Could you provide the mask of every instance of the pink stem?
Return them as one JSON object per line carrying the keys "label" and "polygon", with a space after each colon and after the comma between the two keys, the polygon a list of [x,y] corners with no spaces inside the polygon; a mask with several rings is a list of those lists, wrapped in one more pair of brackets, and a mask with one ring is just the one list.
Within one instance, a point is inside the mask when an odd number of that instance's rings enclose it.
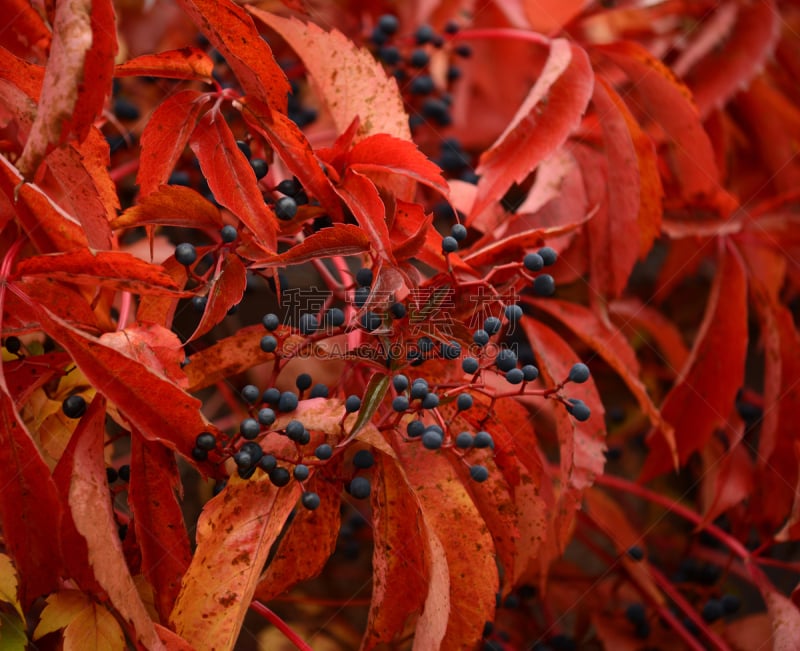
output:
{"label": "pink stem", "polygon": [[279,617],[276,613],[257,600],[253,600],[250,605],[250,608],[266,619],[275,626],[301,651],[313,651],[311,647],[294,632],[283,619]]}
{"label": "pink stem", "polygon": [[526,41],[545,46],[549,46],[552,40],[536,32],[510,28],[483,28],[481,29],[465,29],[453,35],[452,41],[472,39],[512,39]]}

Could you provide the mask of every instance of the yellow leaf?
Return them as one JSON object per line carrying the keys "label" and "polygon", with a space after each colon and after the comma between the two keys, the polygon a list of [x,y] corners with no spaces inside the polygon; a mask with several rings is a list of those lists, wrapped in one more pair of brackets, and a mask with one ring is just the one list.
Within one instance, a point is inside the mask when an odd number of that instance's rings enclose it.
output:
{"label": "yellow leaf", "polygon": [[0,613],[0,651],[26,651],[28,640],[25,630],[25,625],[23,621],[12,614]]}
{"label": "yellow leaf", "polygon": [[50,595],[46,600],[47,604],[42,612],[39,623],[33,633],[33,641],[45,635],[66,627],[73,622],[80,613],[91,605],[89,598],[81,592],[76,590],[67,590]]}
{"label": "yellow leaf", "polygon": [[18,579],[16,570],[10,558],[4,554],[0,554],[0,601],[13,605],[20,618],[24,620],[24,614],[19,603],[17,590],[18,584]]}
{"label": "yellow leaf", "polygon": [[126,647],[124,635],[116,619],[106,608],[99,604],[92,604],[85,609],[65,628],[63,646],[64,651],[124,651]]}

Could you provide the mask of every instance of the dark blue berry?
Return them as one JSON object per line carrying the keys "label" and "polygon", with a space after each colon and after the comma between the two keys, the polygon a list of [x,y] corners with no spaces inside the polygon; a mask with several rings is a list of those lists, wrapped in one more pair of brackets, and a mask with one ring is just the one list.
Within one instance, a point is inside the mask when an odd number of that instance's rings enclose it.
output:
{"label": "dark blue berry", "polygon": [[281,393],[278,403],[278,409],[282,412],[291,412],[298,408],[298,396],[292,392],[288,391]]}
{"label": "dark blue berry", "polygon": [[424,116],[432,120],[439,126],[449,126],[452,122],[452,118],[449,112],[449,108],[447,103],[440,99],[434,98],[427,98],[422,102],[421,111]]}
{"label": "dark blue berry", "polygon": [[275,412],[271,409],[266,407],[259,410],[257,415],[257,419],[260,424],[266,426],[270,426],[275,422],[276,418]]}
{"label": "dark blue berry", "polygon": [[588,366],[582,363],[575,363],[569,371],[568,380],[577,383],[584,383],[590,378],[590,372]]}
{"label": "dark blue berry", "polygon": [[479,465],[474,465],[470,467],[470,476],[475,482],[481,483],[487,480],[489,476],[488,470],[485,466]]}
{"label": "dark blue berry", "polygon": [[363,469],[367,469],[373,466],[375,462],[373,454],[368,450],[363,449],[356,452],[353,458],[353,463],[356,468]]}
{"label": "dark blue berry", "polygon": [[261,447],[258,443],[252,442],[247,442],[240,448],[240,452],[245,452],[250,455],[252,460],[250,465],[258,463],[263,455],[263,451]]}
{"label": "dark blue berry", "polygon": [[441,350],[440,348],[441,356],[445,359],[453,360],[459,358],[461,354],[461,346],[456,342],[451,341],[449,344],[443,343],[441,345]]}
{"label": "dark blue berry", "polygon": [[641,603],[637,602],[628,605],[625,611],[625,615],[629,622],[636,624],[646,621],[646,611],[645,606]]}
{"label": "dark blue berry", "polygon": [[709,599],[703,606],[701,612],[704,621],[711,623],[721,618],[724,614],[724,610],[721,602],[716,599]]}
{"label": "dark blue berry", "polygon": [[310,472],[309,467],[303,464],[297,464],[294,469],[293,473],[294,477],[297,481],[304,481],[309,478]]}
{"label": "dark blue berry", "polygon": [[473,442],[473,446],[476,448],[493,448],[494,444],[492,436],[488,432],[484,431],[480,431],[475,434]]}
{"label": "dark blue berry", "polygon": [[304,508],[312,511],[317,509],[321,505],[321,500],[318,494],[314,492],[304,492],[301,497],[301,502]]}
{"label": "dark blue berry", "polygon": [[380,31],[389,36],[393,35],[398,31],[399,25],[399,20],[395,15],[389,14],[383,14],[378,19],[377,26]]}
{"label": "dark blue berry", "polygon": [[272,471],[277,465],[277,459],[272,455],[265,455],[261,457],[257,465],[263,470],[268,473]]}
{"label": "dark blue berry", "polygon": [[62,412],[69,418],[76,419],[82,417],[86,411],[87,407],[86,403],[83,397],[79,395],[72,395],[65,399],[62,404]]}
{"label": "dark blue berry", "polygon": [[224,243],[232,243],[237,239],[238,235],[237,229],[231,225],[225,225],[220,232],[221,238]]}
{"label": "dark blue berry", "polygon": [[369,480],[365,477],[354,477],[349,484],[349,491],[352,496],[357,499],[366,499],[371,494],[371,485]]}
{"label": "dark blue berry", "polygon": [[398,374],[393,377],[392,382],[395,389],[399,392],[405,391],[409,387],[409,382],[408,377],[402,374]]}
{"label": "dark blue berry", "polygon": [[362,268],[357,271],[355,278],[357,284],[361,287],[368,287],[372,284],[373,280],[373,273],[371,269],[367,268]]}
{"label": "dark blue berry", "polygon": [[590,409],[582,400],[571,398],[568,399],[567,411],[578,421],[583,422],[589,419],[591,415]]}
{"label": "dark blue berry", "polygon": [[380,328],[382,324],[382,320],[379,314],[371,311],[366,311],[361,318],[361,324],[363,328],[371,332],[376,330]]}
{"label": "dark blue berry", "polygon": [[535,380],[538,378],[539,372],[538,368],[531,364],[527,364],[522,367],[522,370],[525,382],[530,382]]}
{"label": "dark blue berry", "polygon": [[506,381],[514,385],[522,383],[524,379],[524,374],[522,370],[518,368],[512,368],[506,372],[505,377]]}
{"label": "dark blue berry", "polygon": [[287,196],[294,197],[302,191],[302,187],[295,177],[291,179],[285,179],[278,184],[275,189],[279,192]]}
{"label": "dark blue berry", "polygon": [[196,437],[195,444],[197,448],[208,451],[215,449],[216,445],[216,437],[212,433],[208,432],[203,432]]}
{"label": "dark blue berry", "polygon": [[[112,467],[106,467],[106,479],[109,484],[114,483],[118,478],[118,473],[116,469]],[[206,452],[205,449],[201,451]]]}
{"label": "dark blue berry", "polygon": [[434,393],[427,393],[422,400],[422,407],[425,409],[432,409],[436,408],[439,404],[439,400],[438,396]]}
{"label": "dark blue berry", "polygon": [[737,612],[741,606],[741,602],[739,598],[735,595],[731,594],[725,594],[721,597],[720,601],[725,614],[731,614]]}
{"label": "dark blue berry", "polygon": [[472,56],[472,48],[468,45],[463,43],[458,45],[454,48],[455,54],[463,58],[468,58]]}
{"label": "dark blue berry", "polygon": [[189,243],[179,243],[175,250],[175,257],[177,262],[185,266],[191,266],[197,259],[197,251],[193,244]]}
{"label": "dark blue berry", "polygon": [[490,335],[486,331],[482,329],[477,329],[473,335],[473,342],[477,345],[482,347],[489,343]]}
{"label": "dark blue berry", "polygon": [[277,406],[280,400],[281,396],[281,392],[276,388],[268,388],[262,395],[262,401],[274,406]]}
{"label": "dark blue berry", "polygon": [[402,412],[406,411],[409,407],[409,400],[406,396],[402,395],[394,398],[392,402],[392,406],[393,410],[398,412]]}
{"label": "dark blue berry", "polygon": [[310,313],[305,313],[299,318],[298,329],[302,335],[311,335],[319,329],[319,322],[316,316]]}
{"label": "dark blue berry", "polygon": [[524,256],[523,263],[526,269],[533,272],[540,271],[544,266],[544,260],[539,254],[535,253],[529,253]]}
{"label": "dark blue berry", "polygon": [[193,296],[191,300],[191,305],[193,309],[197,312],[202,314],[205,310],[208,300],[206,296]]}
{"label": "dark blue berry", "polygon": [[394,46],[381,46],[378,52],[379,58],[386,64],[391,66],[399,63],[401,59],[401,55],[399,49]]}
{"label": "dark blue berry", "polygon": [[260,426],[257,420],[250,418],[246,418],[240,424],[240,433],[243,438],[250,440],[255,439],[258,435],[260,431]]}
{"label": "dark blue berry", "polygon": [[472,374],[476,373],[479,368],[479,363],[477,359],[473,357],[465,357],[462,361],[462,369],[465,373]]}
{"label": "dark blue berry", "polygon": [[448,81],[452,82],[457,80],[461,78],[462,74],[461,68],[452,64],[448,69],[446,75]]}
{"label": "dark blue berry", "polygon": [[447,236],[442,239],[442,251],[445,253],[453,253],[459,249],[458,242],[453,236]]}
{"label": "dark blue berry", "polygon": [[113,107],[113,111],[117,118],[127,121],[132,120],[138,120],[141,114],[139,108],[130,101],[124,98],[118,98],[114,100]]}
{"label": "dark blue berry", "polygon": [[543,247],[538,251],[538,255],[542,258],[545,266],[549,266],[553,265],[557,261],[558,255],[554,249],[550,247]]}
{"label": "dark blue berry", "polygon": [[424,399],[428,392],[428,387],[426,382],[425,384],[416,382],[412,384],[410,394],[411,399]]}
{"label": "dark blue berry", "polygon": [[277,487],[287,486],[291,479],[291,475],[287,469],[283,467],[276,466],[269,471],[269,480]]}
{"label": "dark blue berry", "polygon": [[422,443],[425,448],[432,450],[436,450],[442,447],[443,439],[441,434],[433,430],[426,430],[422,436]]}
{"label": "dark blue berry", "polygon": [[444,28],[444,33],[451,35],[456,33],[460,30],[458,23],[450,19],[446,24]]}
{"label": "dark blue berry", "polygon": [[456,436],[455,443],[456,447],[463,449],[467,449],[473,446],[473,437],[471,433],[467,432],[461,432]]}
{"label": "dark blue berry", "polygon": [[329,394],[329,388],[324,384],[316,384],[311,390],[309,397],[312,398],[327,398]]}
{"label": "dark blue berry", "polygon": [[260,390],[255,385],[249,384],[243,387],[241,391],[241,395],[242,399],[251,404],[256,402],[259,398],[261,394]]}
{"label": "dark blue berry", "polygon": [[436,34],[432,26],[425,24],[419,26],[415,32],[415,39],[417,44],[422,45],[431,42]]}
{"label": "dark blue berry", "polygon": [[429,54],[423,49],[419,48],[414,50],[413,50],[408,60],[409,64],[413,67],[418,68],[424,68],[428,64],[429,60]]}
{"label": "dark blue berry", "polygon": [[297,204],[294,198],[286,196],[281,198],[276,201],[274,210],[277,218],[284,221],[291,221],[297,213]]}
{"label": "dark blue berry", "polygon": [[407,428],[407,433],[409,437],[418,437],[422,435],[425,431],[425,426],[423,422],[419,420],[413,420],[408,423]]}
{"label": "dark blue berry", "polygon": [[467,237],[468,234],[467,229],[464,225],[460,224],[454,224],[451,228],[450,232],[452,237],[458,242],[464,241]]}
{"label": "dark blue berry", "polygon": [[302,436],[302,435],[305,430],[303,423],[299,420],[293,419],[288,422],[285,428],[285,433],[290,439],[295,440]]}
{"label": "dark blue berry", "polygon": [[432,340],[428,337],[424,336],[419,338],[417,344],[419,348],[423,353],[427,353],[433,350],[434,344]]}
{"label": "dark blue berry", "polygon": [[470,409],[473,405],[473,399],[471,395],[467,393],[461,393],[457,398],[457,406],[459,410],[465,410]]}
{"label": "dark blue berry", "polygon": [[505,315],[509,322],[514,323],[518,321],[523,316],[523,312],[522,308],[518,305],[514,304],[515,305],[509,305],[505,307]]}
{"label": "dark blue berry", "polygon": [[252,155],[251,149],[249,145],[246,141],[240,140],[236,140],[236,144],[239,150],[243,153],[246,158],[250,159]]}
{"label": "dark blue berry", "polygon": [[546,297],[553,295],[555,292],[555,282],[552,276],[548,274],[541,274],[534,279],[533,286],[533,291],[537,296]]}
{"label": "dark blue berry", "polygon": [[325,314],[324,319],[325,324],[331,327],[338,327],[342,326],[345,322],[345,315],[343,311],[339,308],[333,307],[328,310]]}
{"label": "dark blue berry", "polygon": [[267,162],[263,159],[259,158],[255,158],[250,161],[250,165],[253,170],[256,177],[259,180],[263,178],[267,175],[268,171],[268,166]]}
{"label": "dark blue berry", "polygon": [[280,319],[276,314],[272,313],[268,313],[262,317],[262,324],[264,328],[270,331],[274,331],[279,327],[280,323]]}
{"label": "dark blue berry", "polygon": [[361,406],[361,397],[354,395],[350,395],[345,402],[345,408],[347,413],[355,412],[359,410]]}
{"label": "dark blue berry", "polygon": [[495,364],[499,370],[506,372],[516,367],[517,361],[516,354],[510,349],[504,347],[497,355],[495,359]]}
{"label": "dark blue berry", "polygon": [[296,386],[300,391],[304,391],[310,388],[313,382],[311,375],[307,373],[302,373],[297,376],[295,382]]}
{"label": "dark blue berry", "polygon": [[496,334],[501,329],[502,323],[498,318],[489,316],[485,319],[483,328],[490,336]]}
{"label": "dark blue berry", "polygon": [[314,453],[317,458],[321,460],[326,460],[331,458],[333,454],[333,448],[328,444],[320,444],[316,449]]}
{"label": "dark blue berry", "polygon": [[[427,95],[431,93],[435,90],[435,85],[432,78],[428,75],[418,75],[411,80],[409,87],[410,93],[414,95]],[[439,102],[444,108],[444,112],[447,113],[447,107],[439,101]],[[429,112],[433,109],[429,108]]]}
{"label": "dark blue berry", "polygon": [[120,466],[118,470],[118,476],[120,480],[127,482],[130,480],[130,464],[125,464]]}
{"label": "dark blue berry", "polygon": [[407,312],[406,308],[404,304],[399,302],[394,302],[390,307],[390,313],[392,317],[397,319],[401,319],[405,317]]}

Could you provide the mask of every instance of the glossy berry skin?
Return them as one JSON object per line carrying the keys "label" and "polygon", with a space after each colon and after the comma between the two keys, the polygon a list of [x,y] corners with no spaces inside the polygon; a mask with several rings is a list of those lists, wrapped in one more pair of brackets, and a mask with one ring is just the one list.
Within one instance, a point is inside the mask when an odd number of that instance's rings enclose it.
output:
{"label": "glossy berry skin", "polygon": [[319,329],[319,322],[316,316],[307,312],[306,314],[301,315],[298,325],[298,329],[302,335],[311,335]]}
{"label": "glossy berry skin", "polygon": [[304,508],[311,511],[316,510],[320,506],[321,502],[320,498],[318,494],[314,492],[304,492],[301,497],[301,502]]}
{"label": "glossy berry skin", "polygon": [[418,45],[422,45],[431,42],[436,35],[433,27],[427,24],[419,26],[415,32],[415,40]]}
{"label": "glossy berry skin", "polygon": [[82,417],[86,411],[87,407],[85,400],[81,395],[72,395],[65,399],[62,404],[62,412],[69,418],[76,419]]}
{"label": "glossy berry skin", "polygon": [[298,408],[298,396],[294,393],[289,391],[281,393],[278,403],[278,409],[283,412],[291,412]]}
{"label": "glossy berry skin", "polygon": [[523,259],[523,264],[526,269],[530,271],[535,272],[539,271],[545,266],[543,258],[537,253],[527,253]]}
{"label": "glossy berry skin", "polygon": [[256,439],[260,432],[260,426],[257,420],[250,418],[246,418],[240,424],[240,433],[242,437],[248,440]]}
{"label": "glossy berry skin", "polygon": [[266,389],[262,395],[262,401],[274,406],[277,406],[279,402],[281,397],[281,393],[278,389],[273,387],[273,388]]}
{"label": "glossy berry skin", "polygon": [[303,424],[300,420],[293,419],[288,422],[285,428],[286,436],[292,440],[296,440],[297,438],[301,437],[305,429]]}
{"label": "glossy berry skin", "polygon": [[236,144],[239,150],[243,153],[245,157],[249,159],[252,157],[252,153],[251,149],[249,145],[246,141],[242,140],[236,140]]}
{"label": "glossy berry skin", "polygon": [[309,394],[309,398],[327,398],[329,395],[329,391],[328,387],[324,384],[319,383],[313,386]]}
{"label": "glossy berry skin", "polygon": [[306,373],[302,373],[297,376],[295,383],[297,387],[300,391],[304,391],[310,388],[313,382],[311,375]]}
{"label": "glossy berry skin", "polygon": [[524,379],[524,372],[520,369],[516,368],[512,368],[506,372],[505,377],[506,381],[514,385],[521,384]]}
{"label": "glossy berry skin", "polygon": [[193,447],[191,454],[192,458],[197,461],[206,461],[208,458],[208,451],[197,447]]}
{"label": "glossy berry skin", "polygon": [[215,449],[216,445],[216,438],[212,433],[208,432],[203,432],[198,435],[195,441],[195,446],[200,449],[207,451]]}
{"label": "glossy berry skin", "polygon": [[363,469],[367,469],[373,466],[375,462],[373,454],[368,450],[358,450],[353,457],[353,463],[356,468]]}
{"label": "glossy berry skin", "polygon": [[443,439],[441,434],[433,430],[427,430],[422,436],[422,443],[425,448],[432,450],[436,450],[442,447]]}
{"label": "glossy berry skin", "polygon": [[265,455],[261,457],[257,465],[264,471],[268,473],[272,471],[277,465],[277,459],[272,455]]}
{"label": "glossy berry skin", "polygon": [[397,16],[390,14],[382,14],[377,21],[377,28],[386,35],[390,36],[396,33],[399,27],[399,22]]}
{"label": "glossy berry skin", "polygon": [[463,411],[469,409],[473,406],[473,399],[471,395],[467,393],[463,393],[458,396],[456,401],[458,409]]}
{"label": "glossy berry skin", "polygon": [[450,233],[453,238],[458,242],[462,242],[467,238],[468,232],[466,227],[462,224],[454,224],[451,228]]}
{"label": "glossy berry skin", "polygon": [[392,402],[392,407],[394,411],[398,412],[402,412],[406,411],[409,407],[409,401],[407,397],[402,395],[394,398]]}
{"label": "glossy berry skin", "polygon": [[537,379],[539,375],[539,371],[537,367],[531,364],[527,364],[522,367],[523,376],[525,381],[529,382],[533,381]]}
{"label": "glossy berry skin", "polygon": [[249,384],[242,388],[241,393],[242,399],[251,404],[256,402],[259,398],[261,394],[260,390],[255,385]]}
{"label": "glossy berry skin", "polygon": [[445,253],[453,253],[459,249],[458,242],[453,236],[447,236],[442,239],[442,251]]}
{"label": "glossy berry skin", "polygon": [[343,311],[339,308],[333,307],[326,312],[324,317],[324,321],[325,325],[332,327],[338,327],[342,326],[345,322],[345,315]]}
{"label": "glossy berry skin", "polygon": [[393,377],[392,382],[395,389],[399,392],[405,391],[409,387],[409,382],[408,377],[403,374],[399,374]]}
{"label": "glossy berry skin", "polygon": [[482,347],[488,344],[490,340],[490,335],[486,331],[482,329],[477,329],[473,335],[473,342],[477,345]]}
{"label": "glossy berry skin", "polygon": [[390,313],[393,318],[397,319],[401,319],[405,317],[407,312],[405,305],[398,302],[391,305],[390,309]]}
{"label": "glossy berry skin", "polygon": [[328,444],[320,444],[316,449],[314,453],[317,458],[321,460],[326,460],[331,458],[333,454],[333,448]]}
{"label": "glossy berry skin", "polygon": [[543,247],[538,251],[538,255],[542,258],[545,266],[549,266],[554,265],[558,258],[558,253],[551,247]]}
{"label": "glossy berry skin", "polygon": [[226,225],[221,229],[220,234],[223,243],[232,243],[237,239],[238,235],[237,229],[231,225]]}
{"label": "glossy berry skin", "polygon": [[479,465],[474,465],[470,467],[470,478],[477,482],[481,483],[487,480],[489,476],[488,470],[485,466]]}
{"label": "glossy berry skin", "polygon": [[422,405],[423,409],[433,409],[439,406],[439,397],[434,393],[427,393],[422,400]]}
{"label": "glossy berry skin", "polygon": [[292,178],[293,179],[286,179],[282,181],[276,186],[275,190],[287,196],[293,197],[302,191],[302,187],[296,179]]}
{"label": "glossy berry skin", "polygon": [[501,329],[502,323],[498,318],[494,317],[489,317],[485,319],[483,328],[490,336],[496,334]]}
{"label": "glossy berry skin", "polygon": [[567,411],[578,421],[583,422],[589,419],[591,415],[590,409],[582,400],[571,398],[568,401]]}
{"label": "glossy berry skin", "polygon": [[427,384],[424,384],[416,382],[412,384],[410,394],[411,399],[418,399],[423,400],[428,393],[428,389]]}
{"label": "glossy berry skin", "polygon": [[290,481],[291,477],[289,471],[285,468],[276,466],[271,470],[269,472],[269,480],[277,487],[282,487],[287,485]]}
{"label": "glossy berry skin", "polygon": [[357,499],[366,499],[371,494],[371,485],[369,480],[365,477],[354,477],[349,484],[349,491],[352,496]]}
{"label": "glossy berry skin", "polygon": [[347,413],[351,413],[355,412],[359,410],[361,406],[361,398],[355,395],[351,395],[346,399],[345,404],[345,408]]}
{"label": "glossy berry skin", "polygon": [[371,269],[367,268],[362,268],[357,271],[355,278],[357,284],[361,287],[368,287],[372,285],[373,279],[373,273]]}
{"label": "glossy berry skin", "polygon": [[274,331],[279,327],[280,323],[279,317],[273,313],[268,313],[262,317],[262,326],[269,331]]}
{"label": "glossy berry skin", "polygon": [[514,323],[519,321],[523,315],[523,309],[518,305],[508,305],[505,309],[505,315],[509,322]]}
{"label": "glossy berry skin", "polygon": [[380,316],[374,312],[368,311],[362,315],[361,320],[361,324],[363,328],[371,332],[379,329],[382,324],[382,320]]}
{"label": "glossy berry skin", "polygon": [[569,381],[577,383],[584,383],[590,378],[590,372],[589,367],[582,363],[576,363],[571,367],[568,377]]}
{"label": "glossy berry skin", "polygon": [[423,422],[418,420],[413,420],[408,423],[407,428],[407,433],[409,437],[415,438],[421,436],[425,431],[425,426]]}
{"label": "glossy berry skin", "polygon": [[255,462],[249,453],[242,451],[238,451],[233,457],[236,464],[238,468],[243,469],[248,469]]}
{"label": "glossy berry skin", "polygon": [[194,310],[199,313],[202,314],[205,310],[207,303],[207,296],[194,296],[191,300],[191,305]]}
{"label": "glossy berry skin", "polygon": [[267,162],[263,159],[259,158],[255,158],[250,160],[250,165],[253,170],[257,180],[264,178],[267,174],[269,169]]}
{"label": "glossy berry skin", "polygon": [[468,432],[461,432],[456,436],[455,443],[455,447],[462,449],[467,449],[473,447],[473,436]]}
{"label": "glossy berry skin", "polygon": [[293,473],[294,477],[297,481],[304,481],[309,478],[310,472],[309,467],[303,464],[297,464],[294,469]]}
{"label": "glossy berry skin", "polygon": [[493,438],[488,432],[484,431],[480,431],[475,434],[473,442],[474,447],[479,449],[484,448],[494,448]]}
{"label": "glossy berry skin", "polygon": [[185,266],[191,266],[197,259],[197,252],[195,247],[190,243],[180,243],[175,250],[175,257],[177,262]]}
{"label": "glossy berry skin", "polygon": [[297,204],[294,198],[286,196],[279,199],[275,202],[274,211],[277,218],[283,221],[289,221],[293,219],[297,213]]}
{"label": "glossy berry skin", "polygon": [[533,291],[538,296],[545,297],[552,296],[555,292],[555,282],[552,276],[548,274],[541,274],[535,278],[533,285]]}
{"label": "glossy berry skin", "polygon": [[514,352],[509,349],[502,349],[497,355],[495,359],[495,364],[498,369],[502,371],[507,372],[516,367],[517,362],[517,358]]}
{"label": "glossy berry skin", "polygon": [[466,373],[472,374],[476,373],[479,369],[479,364],[478,360],[472,357],[467,357],[462,360],[462,370]]}
{"label": "glossy berry skin", "polygon": [[258,411],[257,419],[260,424],[264,426],[270,426],[275,422],[276,418],[275,412],[269,408],[263,408]]}

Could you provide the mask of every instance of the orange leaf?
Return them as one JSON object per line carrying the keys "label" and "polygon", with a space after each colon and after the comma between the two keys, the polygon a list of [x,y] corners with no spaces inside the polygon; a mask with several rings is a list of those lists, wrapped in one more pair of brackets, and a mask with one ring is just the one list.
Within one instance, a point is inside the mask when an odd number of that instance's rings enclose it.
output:
{"label": "orange leaf", "polygon": [[552,34],[557,32],[582,11],[586,4],[585,0],[523,0],[522,5],[526,17],[533,31],[545,34]]}
{"label": "orange leaf", "polygon": [[276,218],[264,201],[254,172],[247,159],[237,146],[232,131],[218,108],[213,108],[200,118],[190,138],[190,145],[198,159],[200,166],[217,201],[227,207],[244,223],[269,251],[275,251],[277,243],[276,230]]}
{"label": "orange leaf", "polygon": [[271,109],[285,113],[290,86],[285,74],[276,61],[268,44],[259,34],[252,20],[243,9],[229,0],[179,0],[179,3],[215,48],[221,53],[241,84],[245,93],[254,95],[269,105]]}
{"label": "orange leaf", "polygon": [[251,270],[276,266],[284,266],[288,264],[298,264],[321,258],[340,256],[353,255],[365,252],[370,249],[370,240],[363,228],[350,224],[335,224],[308,236],[302,241],[283,253],[248,266]]}
{"label": "orange leaf", "polygon": [[328,109],[339,133],[345,132],[356,116],[361,120],[355,141],[373,134],[386,134],[405,140],[411,140],[407,114],[395,79],[387,74],[382,67],[366,49],[357,47],[353,42],[337,30],[326,32],[313,23],[305,24],[294,18],[286,19],[248,5],[247,10],[277,32],[297,53]]}
{"label": "orange leaf", "polygon": [[115,617],[103,606],[97,603],[91,603],[77,615],[73,621],[68,624],[63,633],[63,651],[124,651],[126,647],[125,637]]}
{"label": "orange leaf", "polygon": [[177,633],[186,639],[195,641],[202,640],[205,648],[232,649],[259,580],[259,570],[263,567],[272,546],[277,539],[299,496],[300,486],[296,481],[283,488],[274,487],[264,472],[248,480],[232,477],[223,492],[205,505],[197,526],[197,547],[169,621]]}
{"label": "orange leaf", "polygon": [[196,191],[185,186],[169,185],[161,185],[158,189],[140,197],[138,204],[129,208],[111,222],[112,229],[127,228],[148,224],[153,224],[194,228],[220,229],[224,224],[219,209]]}
{"label": "orange leaf", "polygon": [[[724,426],[743,379],[748,337],[747,318],[747,282],[742,262],[737,252],[729,244],[721,252],[717,272],[706,311],[690,356],[677,381],[664,400],[661,410],[664,420],[673,426],[678,455],[681,464],[685,463],[691,454],[705,445],[718,427]],[[651,448],[643,470],[643,478],[650,478],[669,470],[665,433],[662,428],[655,428],[648,441]]]}
{"label": "orange leaf", "polygon": [[4,4],[6,15],[14,17],[13,28],[0,31],[0,45],[18,56],[30,56],[32,50],[38,55],[44,55],[49,47],[52,36],[51,30],[37,10],[28,0],[7,0]]}
{"label": "orange leaf", "polygon": [[164,78],[185,79],[201,81],[211,84],[214,62],[204,51],[194,47],[186,47],[180,49],[151,54],[141,55],[116,66],[114,72],[114,77],[137,76],[152,76]]}
{"label": "orange leaf", "polygon": [[210,281],[210,287],[204,312],[196,329],[189,339],[190,342],[208,332],[224,319],[230,309],[241,302],[246,288],[246,275],[247,271],[241,259],[234,253],[230,253],[223,258],[218,272]]}
{"label": "orange leaf", "polygon": [[208,98],[193,90],[182,90],[169,97],[160,104],[151,115],[143,131],[141,139],[141,151],[136,181],[140,188],[140,206],[146,196],[154,192],[167,181],[174,167],[184,150],[195,127],[197,117],[204,103]]}
{"label": "orange leaf", "polygon": [[368,235],[373,246],[380,254],[384,261],[389,262],[393,267],[396,263],[392,253],[392,244],[386,219],[385,206],[373,182],[363,175],[348,168],[345,174],[343,181],[336,189],[337,193],[350,209],[361,227]]}
{"label": "orange leaf", "polygon": [[128,497],[137,543],[141,551],[143,573],[153,587],[156,609],[162,621],[166,622],[173,607],[181,586],[181,580],[191,561],[191,550],[180,504],[175,494],[183,492],[174,453],[162,446],[148,441],[134,430],[131,436],[131,470]]}
{"label": "orange leaf", "polygon": [[482,153],[477,171],[481,176],[478,186],[478,194],[467,222],[486,232],[496,224],[485,223],[480,217],[487,207],[500,199],[514,182],[522,182],[540,162],[562,145],[577,126],[591,96],[594,75],[584,50],[563,39],[556,39],[551,42],[549,55],[541,74],[508,126],[488,150]]}
{"label": "orange leaf", "polygon": [[118,533],[107,481],[103,451],[105,426],[105,399],[98,395],[92,402],[73,436],[70,447],[72,464],[69,492],[69,504],[71,516],[77,530],[87,543],[88,559],[98,582],[106,592],[110,601],[132,630],[132,637],[148,648],[163,648],[157,637],[151,620],[139,596],[134,582],[128,570]]}

